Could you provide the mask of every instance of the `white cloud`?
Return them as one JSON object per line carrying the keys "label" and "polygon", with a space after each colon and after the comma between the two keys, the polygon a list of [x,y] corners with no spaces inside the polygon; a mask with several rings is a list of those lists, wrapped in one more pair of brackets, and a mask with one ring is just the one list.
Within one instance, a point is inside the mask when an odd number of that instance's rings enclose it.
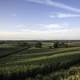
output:
{"label": "white cloud", "polygon": [[60,29],[66,29],[68,25],[67,23],[65,24],[66,23],[60,24],[62,23],[58,24],[39,24],[27,25],[19,25],[17,26],[19,31],[23,32],[21,31],[28,31],[26,32],[31,31],[33,31],[31,32],[36,31],[50,31]]}
{"label": "white cloud", "polygon": [[80,13],[80,9],[69,6],[63,3],[56,2],[51,0],[25,0],[28,1],[36,3],[43,4],[44,4],[55,7],[64,9],[69,10],[71,11]]}
{"label": "white cloud", "polygon": [[55,29],[61,29],[66,28],[61,24],[48,24],[50,25],[45,25],[45,29],[46,27],[49,31],[50,28],[50,30]]}
{"label": "white cloud", "polygon": [[40,25],[42,29],[42,31],[38,26],[37,28],[39,29],[29,29],[28,27],[26,28],[20,27],[20,30],[15,32],[0,32],[0,39],[3,40],[42,40],[40,39],[44,40],[48,40],[53,39],[53,40],[58,39],[80,39],[80,28],[71,28],[67,27],[70,26],[66,23],[62,24],[38,24],[36,25]]}
{"label": "white cloud", "polygon": [[58,13],[50,15],[50,18],[71,18],[80,17],[80,14],[75,14],[63,13]]}
{"label": "white cloud", "polygon": [[45,31],[30,31],[26,32],[28,31],[24,32],[0,32],[0,39],[3,40],[48,40],[53,39],[51,40],[60,39],[80,39],[80,28],[75,29],[77,28],[72,28],[74,29],[69,29],[59,30]]}

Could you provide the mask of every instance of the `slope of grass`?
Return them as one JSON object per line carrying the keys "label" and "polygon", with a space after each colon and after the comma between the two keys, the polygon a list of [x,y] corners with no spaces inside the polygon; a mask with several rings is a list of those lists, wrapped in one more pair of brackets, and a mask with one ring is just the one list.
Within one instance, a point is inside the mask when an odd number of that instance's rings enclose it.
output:
{"label": "slope of grass", "polygon": [[[27,77],[27,80],[30,78],[31,79],[32,77],[32,80],[38,80],[38,77],[39,78],[44,78],[44,80],[48,79],[46,78],[46,74],[47,75],[54,72],[58,70],[69,68],[71,66],[75,64],[78,64],[80,60],[80,47],[77,47],[73,48],[65,48],[55,49],[54,51],[54,49],[48,52],[43,52],[45,51],[41,52],[39,50],[39,52],[37,51],[36,53],[36,49],[32,54],[33,48],[30,54],[29,51],[25,49],[23,51],[15,53],[11,55],[9,55],[0,59],[0,80],[3,80],[1,79],[6,80],[4,79],[12,80],[13,77],[13,80],[25,80]],[[39,79],[40,80],[41,80],[43,79]],[[54,80],[56,80],[55,78]]]}
{"label": "slope of grass", "polygon": [[[36,52],[32,53],[28,53],[29,50],[25,49],[22,51],[17,52],[16,55],[14,52],[13,54],[8,56],[1,59],[0,58],[0,62],[5,64],[6,63],[14,63],[12,62],[17,63],[23,63],[21,62],[26,63],[28,62],[29,63],[34,61],[34,62],[38,61],[37,62],[40,60],[44,60],[41,62],[46,61],[46,59],[52,58],[56,56],[62,55],[61,53],[63,53],[63,56],[65,55],[69,55],[70,53],[66,54],[65,52],[73,52],[71,53],[72,54],[73,54],[74,51],[74,53],[78,54],[76,53],[79,53],[80,49],[80,47],[76,47],[74,48],[67,48],[53,49],[54,50],[51,49],[50,51],[46,52],[47,51],[43,52],[40,52],[40,48],[38,52],[37,50],[37,54]],[[33,51],[33,49],[29,49],[32,51]],[[36,50],[35,49],[35,51],[36,51]],[[76,52],[76,51],[77,51],[78,52]],[[25,52],[25,53],[24,54],[24,52]]]}

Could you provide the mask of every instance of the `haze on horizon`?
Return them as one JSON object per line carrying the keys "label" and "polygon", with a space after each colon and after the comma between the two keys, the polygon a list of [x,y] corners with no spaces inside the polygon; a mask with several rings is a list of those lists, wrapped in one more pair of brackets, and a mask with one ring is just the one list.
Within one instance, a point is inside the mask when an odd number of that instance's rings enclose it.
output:
{"label": "haze on horizon", "polygon": [[0,0],[0,40],[56,40],[56,39],[60,40],[64,39],[63,40],[80,40],[80,0]]}

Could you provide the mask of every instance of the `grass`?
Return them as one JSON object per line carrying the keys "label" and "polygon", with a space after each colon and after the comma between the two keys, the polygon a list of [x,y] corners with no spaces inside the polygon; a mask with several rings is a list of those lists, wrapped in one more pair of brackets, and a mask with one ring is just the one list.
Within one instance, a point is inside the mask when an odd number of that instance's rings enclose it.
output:
{"label": "grass", "polygon": [[[15,54],[15,51],[16,49],[9,55],[0,59],[0,80],[3,80],[1,79],[5,80],[5,78],[11,80],[12,80],[12,77],[15,80],[26,80],[24,79],[28,80],[31,79],[31,80],[35,79],[36,80],[50,80],[51,77],[49,76],[55,73],[52,72],[56,72],[58,70],[69,68],[71,66],[79,63],[80,59],[80,47],[74,47],[72,48],[67,48],[51,49],[45,48],[39,49],[41,48],[35,48],[27,50],[26,47],[24,50],[16,52]],[[60,80],[61,80],[62,77],[61,76],[57,79]],[[48,73],[49,75],[47,78]],[[66,70],[62,71],[65,72],[65,71]],[[66,75],[65,73],[64,77]],[[53,77],[55,78],[54,75]]]}
{"label": "grass", "polygon": [[47,75],[49,79],[47,80],[51,79],[49,80],[52,80],[53,77],[55,80],[80,80],[80,65],[75,65],[75,66],[68,68],[70,69],[65,70],[61,70],[57,72],[54,73],[56,74],[50,73],[52,74]]}
{"label": "grass", "polygon": [[[54,58],[55,56],[58,56],[61,55],[61,53],[64,53],[62,55],[67,55],[69,53],[65,54],[65,52],[72,52],[71,54],[73,54],[73,51],[77,51],[77,53],[79,53],[80,47],[76,47],[76,48],[61,48],[61,49],[56,49],[56,50],[53,49],[53,50],[52,49],[49,51],[48,52],[46,51],[46,52],[40,52],[39,51],[36,53],[35,51],[34,53],[28,53],[28,50],[25,49],[25,50],[22,51],[15,54],[13,54],[3,58],[2,59],[0,59],[1,63],[10,63],[10,62],[12,63],[13,61],[14,63],[22,63],[23,62],[27,63],[27,62],[29,63],[30,62],[32,61],[33,62],[33,61],[46,60],[47,58],[48,57],[49,60],[50,58]],[[33,51],[33,49],[31,51]],[[40,49],[39,49],[40,50]],[[76,52],[75,53],[76,53]],[[69,54],[70,54],[70,53]]]}

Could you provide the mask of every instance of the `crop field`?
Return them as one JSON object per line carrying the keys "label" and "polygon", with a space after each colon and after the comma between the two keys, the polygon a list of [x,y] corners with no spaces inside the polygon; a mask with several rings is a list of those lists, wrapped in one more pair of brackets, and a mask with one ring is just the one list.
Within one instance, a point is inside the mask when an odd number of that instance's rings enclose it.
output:
{"label": "crop field", "polygon": [[[28,49],[28,45],[25,43],[27,45],[17,45],[17,44],[15,41],[16,45],[10,44],[9,43],[5,44],[1,44],[0,47],[0,80],[80,80],[80,65],[79,67],[80,63],[80,48],[78,44],[78,46],[70,47],[62,47],[62,46],[58,48],[54,48],[53,45],[54,43],[51,42],[50,45],[47,41],[46,43],[42,42],[43,44],[43,46],[41,47],[36,47],[32,45]],[[78,78],[75,78],[77,77],[78,75]],[[74,75],[75,77],[73,77]],[[53,47],[50,47],[51,46]]]}

